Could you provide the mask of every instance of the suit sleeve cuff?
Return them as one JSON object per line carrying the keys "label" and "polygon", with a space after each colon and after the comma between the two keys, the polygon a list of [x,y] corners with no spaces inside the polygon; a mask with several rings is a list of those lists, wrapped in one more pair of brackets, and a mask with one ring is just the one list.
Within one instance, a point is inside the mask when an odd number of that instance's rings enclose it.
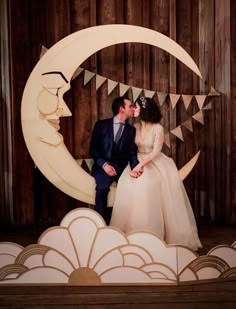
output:
{"label": "suit sleeve cuff", "polygon": [[102,166],[103,170],[104,168],[108,163],[109,162],[105,162]]}

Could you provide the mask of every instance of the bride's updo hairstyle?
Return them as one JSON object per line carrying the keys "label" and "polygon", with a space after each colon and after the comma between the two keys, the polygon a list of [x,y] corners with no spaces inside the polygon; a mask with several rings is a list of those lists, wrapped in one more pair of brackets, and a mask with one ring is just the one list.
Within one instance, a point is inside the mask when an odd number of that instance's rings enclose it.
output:
{"label": "bride's updo hairstyle", "polygon": [[135,105],[138,104],[140,107],[140,114],[139,116],[142,121],[153,123],[159,123],[162,117],[161,111],[160,110],[158,106],[152,98],[145,97],[141,97],[136,100]]}

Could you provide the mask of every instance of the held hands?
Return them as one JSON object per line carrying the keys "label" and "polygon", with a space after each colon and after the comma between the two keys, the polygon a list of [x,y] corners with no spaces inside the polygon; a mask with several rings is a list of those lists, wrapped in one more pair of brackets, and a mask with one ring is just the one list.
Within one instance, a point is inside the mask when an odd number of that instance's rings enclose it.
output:
{"label": "held hands", "polygon": [[141,176],[144,170],[145,169],[141,166],[140,162],[130,173],[130,176],[134,178],[137,178]]}
{"label": "held hands", "polygon": [[116,176],[117,174],[117,173],[114,167],[112,166],[108,163],[104,165],[103,168],[107,175],[112,176]]}

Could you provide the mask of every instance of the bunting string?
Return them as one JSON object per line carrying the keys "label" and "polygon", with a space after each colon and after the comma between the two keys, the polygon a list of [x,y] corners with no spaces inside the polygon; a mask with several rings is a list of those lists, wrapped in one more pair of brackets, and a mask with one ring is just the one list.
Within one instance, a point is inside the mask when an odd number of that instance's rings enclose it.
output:
{"label": "bunting string", "polygon": [[[177,105],[181,101],[184,105],[186,112],[191,104],[191,103],[196,102],[199,109],[199,111],[193,115],[176,127],[165,133],[164,143],[167,147],[171,148],[170,138],[170,134],[174,135],[177,138],[184,142],[182,127],[184,127],[193,133],[193,119],[204,126],[204,112],[212,109],[212,103],[214,99],[221,95],[212,87],[207,95],[191,95],[181,94],[165,93],[161,92],[132,86],[108,79],[98,74],[93,73],[81,67],[77,67],[79,68],[73,73],[72,80],[73,80],[77,77],[83,72],[84,74],[84,87],[94,78],[96,78],[96,92],[107,81],[107,93],[108,97],[118,86],[119,91],[119,95],[122,96],[131,90],[132,94],[132,99],[134,103],[142,92],[147,97],[153,98],[156,95],[159,104],[161,108],[165,104],[169,103],[173,111]],[[47,48],[43,45],[41,48],[40,59],[47,52]]]}

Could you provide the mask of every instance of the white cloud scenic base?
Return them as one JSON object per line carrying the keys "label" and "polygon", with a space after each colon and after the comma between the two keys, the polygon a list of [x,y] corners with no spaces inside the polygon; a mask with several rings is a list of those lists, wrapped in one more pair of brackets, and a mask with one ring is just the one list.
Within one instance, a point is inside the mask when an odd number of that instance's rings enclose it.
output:
{"label": "white cloud scenic base", "polygon": [[0,242],[0,284],[41,284],[95,285],[110,284],[135,284],[176,285],[183,283],[193,282],[197,283],[227,279],[236,279],[236,241],[232,246],[222,245],[215,247],[206,255],[200,256],[195,252],[186,247],[178,245],[167,245],[154,234],[140,231],[125,235],[117,229],[106,225],[102,217],[95,211],[85,208],[78,208],[68,213],[63,219],[60,225],[47,229],[40,237],[37,244],[30,245],[25,248],[15,243]]}

